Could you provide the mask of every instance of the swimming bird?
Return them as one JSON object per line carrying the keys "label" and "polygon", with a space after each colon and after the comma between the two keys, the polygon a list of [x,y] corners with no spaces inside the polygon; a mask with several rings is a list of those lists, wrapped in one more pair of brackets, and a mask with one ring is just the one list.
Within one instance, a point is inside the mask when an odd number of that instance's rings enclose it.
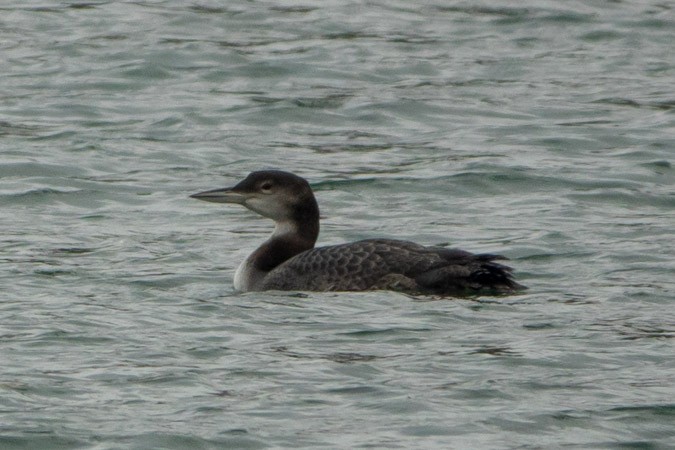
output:
{"label": "swimming bird", "polygon": [[205,191],[189,196],[207,202],[239,204],[275,222],[273,234],[240,264],[234,278],[234,289],[241,291],[287,290],[300,291],[343,291],[394,290],[417,294],[468,295],[489,291],[496,293],[511,293],[525,288],[512,279],[511,268],[494,261],[507,258],[492,254],[474,254],[466,251],[436,246],[423,246],[409,241],[389,239],[369,239],[331,246],[315,247],[319,232],[319,207],[309,183],[303,178],[292,173],[278,170],[254,171],[233,187]]}

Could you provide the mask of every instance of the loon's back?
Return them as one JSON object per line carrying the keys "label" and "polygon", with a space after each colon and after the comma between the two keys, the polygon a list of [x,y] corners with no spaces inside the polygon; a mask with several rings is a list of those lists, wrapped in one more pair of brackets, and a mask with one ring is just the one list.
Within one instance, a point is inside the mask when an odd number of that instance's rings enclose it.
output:
{"label": "loon's back", "polygon": [[261,290],[347,291],[356,291],[384,289],[421,293],[450,294],[468,294],[489,291],[508,293],[524,288],[511,278],[511,268],[493,261],[505,257],[489,254],[477,255],[465,251],[440,247],[427,247],[407,241],[384,239],[372,239],[338,245],[315,248],[302,252],[281,264],[267,274],[261,284]]}

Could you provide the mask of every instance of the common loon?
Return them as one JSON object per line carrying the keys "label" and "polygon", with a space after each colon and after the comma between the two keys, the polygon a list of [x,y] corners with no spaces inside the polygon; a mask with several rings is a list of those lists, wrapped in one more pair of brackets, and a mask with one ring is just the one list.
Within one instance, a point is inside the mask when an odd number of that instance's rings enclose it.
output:
{"label": "common loon", "polygon": [[314,248],[319,232],[319,208],[311,187],[306,180],[292,173],[275,170],[254,171],[233,187],[200,192],[189,197],[210,202],[239,204],[276,222],[272,236],[246,258],[237,269],[234,280],[234,288],[240,291],[287,290],[310,291],[344,291],[393,290],[419,294],[469,295],[487,291],[498,293],[512,293],[525,288],[512,279],[511,268],[494,261],[507,258],[492,254],[473,254],[466,251],[435,246],[424,246],[408,241],[388,239],[368,239],[350,243]]}

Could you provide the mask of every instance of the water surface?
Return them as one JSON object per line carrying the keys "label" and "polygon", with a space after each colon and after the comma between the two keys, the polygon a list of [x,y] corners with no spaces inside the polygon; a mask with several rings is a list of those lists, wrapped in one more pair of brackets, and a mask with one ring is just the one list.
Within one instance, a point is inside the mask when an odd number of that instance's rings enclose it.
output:
{"label": "water surface", "polygon": [[[173,448],[667,448],[675,443],[674,272],[675,232],[673,9],[667,2],[337,2],[163,2],[31,2],[1,6],[0,125],[0,281],[2,288],[0,307],[0,448]],[[384,236],[506,254],[529,291],[518,296],[459,299],[413,298],[395,293],[235,293],[231,284],[236,265],[271,232],[271,224],[235,206],[205,204],[188,198],[190,193],[233,184],[252,170],[272,167],[290,170],[308,178],[316,190],[323,216],[321,244]]]}

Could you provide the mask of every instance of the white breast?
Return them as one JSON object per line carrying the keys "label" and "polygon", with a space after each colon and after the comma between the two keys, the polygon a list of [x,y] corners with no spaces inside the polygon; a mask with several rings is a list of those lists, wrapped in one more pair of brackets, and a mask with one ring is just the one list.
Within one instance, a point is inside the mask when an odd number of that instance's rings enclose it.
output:
{"label": "white breast", "polygon": [[247,269],[246,266],[247,260],[244,260],[238,267],[235,273],[234,278],[234,288],[239,291],[247,291],[245,282]]}
{"label": "white breast", "polygon": [[245,292],[250,291],[257,290],[260,284],[265,277],[266,273],[256,269],[255,268],[251,260],[251,255],[239,265],[235,273],[234,280],[234,288],[239,291]]}

